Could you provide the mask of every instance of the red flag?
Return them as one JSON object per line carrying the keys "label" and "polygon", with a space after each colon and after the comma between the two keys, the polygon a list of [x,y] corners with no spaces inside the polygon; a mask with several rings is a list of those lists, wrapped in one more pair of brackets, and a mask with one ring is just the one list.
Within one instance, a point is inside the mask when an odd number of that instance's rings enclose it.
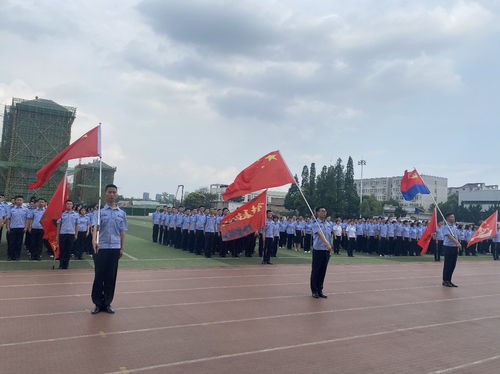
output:
{"label": "red flag", "polygon": [[59,256],[59,244],[56,239],[57,233],[57,225],[56,221],[61,217],[62,213],[65,209],[65,203],[68,198],[68,185],[66,175],[65,175],[59,184],[49,203],[47,208],[41,220],[44,232],[43,238],[47,240],[51,246],[56,260]]}
{"label": "red flag", "polygon": [[486,219],[474,233],[471,238],[467,244],[467,248],[474,244],[488,239],[493,236],[497,235],[497,220],[498,212],[496,211]]}
{"label": "red flag", "polygon": [[221,222],[221,233],[223,242],[240,238],[257,231],[265,225],[267,204],[267,190],[260,194],[254,199],[248,202],[223,218]]}
{"label": "red flag", "polygon": [[432,234],[434,234],[437,230],[437,219],[436,208],[434,211],[431,219],[427,226],[427,227],[422,236],[418,241],[417,244],[422,248],[421,253],[422,254],[423,254],[427,253],[428,247],[430,242],[432,238]]}
{"label": "red flag", "polygon": [[296,183],[283,159],[278,151],[273,151],[261,158],[239,173],[232,184],[231,183],[221,197],[226,200],[263,189],[267,188],[280,186],[291,183]]}
{"label": "red flag", "polygon": [[42,187],[55,171],[62,162],[78,158],[97,156],[101,156],[100,143],[100,125],[99,125],[82,136],[63,150],[44,166],[36,172],[37,181],[27,187],[33,189]]}

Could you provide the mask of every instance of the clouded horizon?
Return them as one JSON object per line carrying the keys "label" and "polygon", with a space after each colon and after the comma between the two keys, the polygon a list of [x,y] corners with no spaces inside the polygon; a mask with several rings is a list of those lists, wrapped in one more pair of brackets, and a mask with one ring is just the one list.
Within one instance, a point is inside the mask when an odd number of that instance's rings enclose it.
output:
{"label": "clouded horizon", "polygon": [[123,195],[139,197],[144,193],[174,192],[180,183],[189,191],[215,183],[228,183],[243,168],[270,151],[279,149],[293,173],[300,174],[303,165],[316,162],[318,168],[340,158],[366,159],[364,177],[395,176],[415,166],[420,173],[446,177],[450,187],[472,182],[500,184],[498,156],[500,107],[497,92],[500,75],[500,4],[496,1],[334,1],[272,1],[130,0],[57,2],[46,0],[8,0],[0,2],[0,40],[3,51],[0,61],[0,104],[9,105],[13,97],[29,99],[37,96],[78,108],[72,134],[73,141],[99,122],[103,123],[103,161],[118,168],[115,179]]}

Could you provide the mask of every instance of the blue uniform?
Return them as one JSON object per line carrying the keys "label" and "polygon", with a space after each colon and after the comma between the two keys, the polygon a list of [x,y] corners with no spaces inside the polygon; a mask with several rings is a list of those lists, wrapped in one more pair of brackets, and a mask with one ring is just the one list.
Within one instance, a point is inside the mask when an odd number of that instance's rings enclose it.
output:
{"label": "blue uniform", "polygon": [[26,221],[30,212],[26,207],[20,206],[21,207],[15,206],[11,206],[7,214],[7,218],[9,219],[10,223],[9,225],[10,229],[25,228],[26,226]]}
{"label": "blue uniform", "polygon": [[216,216],[209,214],[210,215],[206,216],[205,228],[205,232],[211,233],[215,233],[216,231]]}
{"label": "blue uniform", "polygon": [[206,221],[207,220],[207,216],[206,215],[202,213],[198,213],[196,223],[196,230],[204,230]]}
{"label": "blue uniform", "polygon": [[79,214],[73,211],[67,212],[69,211],[64,211],[61,216],[57,221],[60,225],[60,234],[63,235],[75,234],[75,226],[77,222]]}
{"label": "blue uniform", "polygon": [[78,229],[79,232],[86,232],[88,227],[90,224],[89,218],[85,215],[79,215],[77,219]]}
{"label": "blue uniform", "polygon": [[32,220],[31,228],[34,229],[43,229],[43,227],[41,223],[41,217],[42,219],[44,212],[45,214],[45,208],[41,208],[43,209],[35,209],[30,211],[29,214],[28,218]]}

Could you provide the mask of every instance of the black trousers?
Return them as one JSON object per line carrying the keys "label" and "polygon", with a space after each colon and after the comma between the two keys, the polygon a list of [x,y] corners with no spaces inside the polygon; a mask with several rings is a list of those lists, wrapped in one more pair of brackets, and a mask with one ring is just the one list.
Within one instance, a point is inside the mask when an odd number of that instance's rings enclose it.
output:
{"label": "black trousers", "polygon": [[292,247],[294,240],[294,234],[287,234],[287,249],[292,249]]}
{"label": "black trousers", "polygon": [[339,255],[341,247],[341,243],[342,237],[340,236],[335,236],[334,239],[334,253]]}
{"label": "black trousers", "polygon": [[[158,242],[159,230],[160,232],[159,227],[160,227],[159,224],[154,224],[153,226],[152,239],[154,243],[156,243]],[[161,241],[161,236],[160,238],[160,243]]]}
{"label": "black trousers", "polygon": [[391,256],[394,255],[394,250],[395,244],[396,242],[394,237],[388,237],[387,242],[387,253],[385,253]]}
{"label": "black trousers", "polygon": [[22,245],[23,244],[24,228],[11,228],[8,234],[8,258],[11,259],[16,260],[20,258]]}
{"label": "black trousers", "polygon": [[63,269],[67,269],[69,265],[70,257],[73,248],[74,240],[74,234],[60,234],[59,237],[59,242],[60,254],[59,259],[60,263],[59,268]]}
{"label": "black trousers", "polygon": [[438,240],[436,246],[436,248],[434,254],[434,260],[436,261],[440,261],[440,257],[442,253],[443,247],[443,240]]}
{"label": "black trousers", "polygon": [[168,239],[167,245],[172,246],[170,247],[175,247],[175,239],[176,231],[174,227],[170,227],[168,228],[167,241]]}
{"label": "black trousers", "polygon": [[311,246],[312,236],[311,234],[305,234],[304,239],[304,251],[309,251],[311,250]]}
{"label": "black trousers", "polygon": [[378,240],[379,244],[378,249],[378,254],[381,255],[385,256],[387,253],[387,244],[388,242],[386,237],[382,237]]}
{"label": "black trousers", "polygon": [[120,257],[120,249],[109,249],[101,248],[94,256],[95,272],[95,276],[93,284],[91,297],[94,304],[102,308],[111,305],[114,296],[118,266],[118,262]]}
{"label": "black trousers", "polygon": [[194,230],[190,230],[189,235],[189,242],[188,246],[189,248],[189,252],[194,253],[196,248],[196,235]]}
{"label": "black trousers", "polygon": [[500,251],[500,242],[495,242],[493,243],[492,244],[492,251],[494,261],[499,259]]}
{"label": "black trousers", "polygon": [[182,249],[186,251],[189,249],[188,246],[189,242],[189,238],[188,229],[183,229],[182,232]]}
{"label": "black trousers", "polygon": [[367,251],[368,253],[372,253],[374,251],[378,251],[378,244],[375,236],[369,236],[368,241]]}
{"label": "black trousers", "polygon": [[205,232],[205,244],[204,253],[205,257],[210,258],[212,255],[214,243],[215,235],[215,233],[211,232]]}
{"label": "black trousers", "polygon": [[265,240],[263,255],[263,262],[266,263],[270,262],[270,258],[272,254],[273,250],[273,246],[274,238],[272,237],[266,237]]}
{"label": "black trousers", "polygon": [[244,238],[244,242],[245,256],[248,257],[252,257],[254,253],[256,244],[256,238],[254,233],[251,233]]}
{"label": "black trousers", "polygon": [[31,258],[34,259],[40,259],[41,257],[43,242],[43,233],[44,235],[43,229],[32,229],[31,231],[30,248]]}
{"label": "black trousers", "polygon": [[325,250],[312,250],[312,267],[311,272],[310,285],[312,293],[322,293],[324,281],[328,264],[330,257],[329,251]]}
{"label": "black trousers", "polygon": [[348,238],[347,247],[347,252],[349,257],[353,257],[353,253],[356,245],[356,238],[352,237],[350,238]]}
{"label": "black trousers", "polygon": [[262,233],[259,233],[258,236],[259,241],[258,242],[258,247],[259,257],[263,257],[265,244],[265,238],[264,238]]}
{"label": "black trousers", "polygon": [[[163,238],[164,230],[162,225],[159,225],[158,232],[159,230],[158,237],[158,243],[162,244],[163,242]],[[154,226],[153,228],[153,236],[154,236]],[[153,237],[153,241],[154,241],[154,237]]]}
{"label": "black trousers", "polygon": [[277,255],[279,240],[280,240],[279,236],[275,236],[274,238],[273,247],[273,251],[271,255],[271,257],[276,257]]}
{"label": "black trousers", "polygon": [[282,247],[286,245],[286,232],[280,232],[279,248],[280,247]]}
{"label": "black trousers", "polygon": [[199,255],[203,253],[205,248],[205,238],[203,230],[196,230],[196,246],[195,253]]}
{"label": "black trousers", "polygon": [[443,281],[451,281],[454,270],[456,266],[458,255],[458,247],[443,246],[444,258],[443,277]]}
{"label": "black trousers", "polygon": [[87,238],[87,232],[85,231],[79,231],[78,234],[77,238],[74,244],[74,252],[75,256],[77,259],[81,259],[83,254],[85,250],[85,246]]}
{"label": "black trousers", "polygon": [[364,236],[362,235],[357,235],[357,244],[356,248],[357,252],[362,252],[362,250],[364,247]]}
{"label": "black trousers", "polygon": [[180,227],[176,227],[175,234],[175,248],[179,248],[178,249],[182,248],[182,228]]}
{"label": "black trousers", "polygon": [[169,228],[166,226],[164,226],[162,230],[163,235],[162,238],[161,243],[166,246],[170,245],[169,244]]}

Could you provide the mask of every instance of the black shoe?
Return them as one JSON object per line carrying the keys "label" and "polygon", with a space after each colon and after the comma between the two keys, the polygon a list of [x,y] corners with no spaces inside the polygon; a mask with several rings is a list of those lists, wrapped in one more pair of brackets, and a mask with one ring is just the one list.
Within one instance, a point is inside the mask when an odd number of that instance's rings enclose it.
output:
{"label": "black shoe", "polygon": [[262,261],[261,264],[267,264],[267,262],[266,261]]}
{"label": "black shoe", "polygon": [[113,314],[115,313],[115,311],[109,304],[104,310],[106,313]]}
{"label": "black shoe", "polygon": [[449,287],[459,287],[453,283],[450,281],[451,282],[447,282],[449,283]]}
{"label": "black shoe", "polygon": [[92,309],[91,314],[95,315],[96,314],[97,314],[103,310],[98,306],[95,306],[93,310]]}
{"label": "black shoe", "polygon": [[320,298],[319,294],[318,293],[314,293],[313,292],[312,297],[318,299],[316,298]]}
{"label": "black shoe", "polygon": [[273,263],[269,261],[265,262],[269,265],[272,265]]}
{"label": "black shoe", "polygon": [[442,284],[442,286],[448,287],[452,287],[451,282],[445,281],[443,281]]}
{"label": "black shoe", "polygon": [[321,298],[326,298],[324,299],[328,298],[328,296],[322,293],[320,293],[317,295]]}

